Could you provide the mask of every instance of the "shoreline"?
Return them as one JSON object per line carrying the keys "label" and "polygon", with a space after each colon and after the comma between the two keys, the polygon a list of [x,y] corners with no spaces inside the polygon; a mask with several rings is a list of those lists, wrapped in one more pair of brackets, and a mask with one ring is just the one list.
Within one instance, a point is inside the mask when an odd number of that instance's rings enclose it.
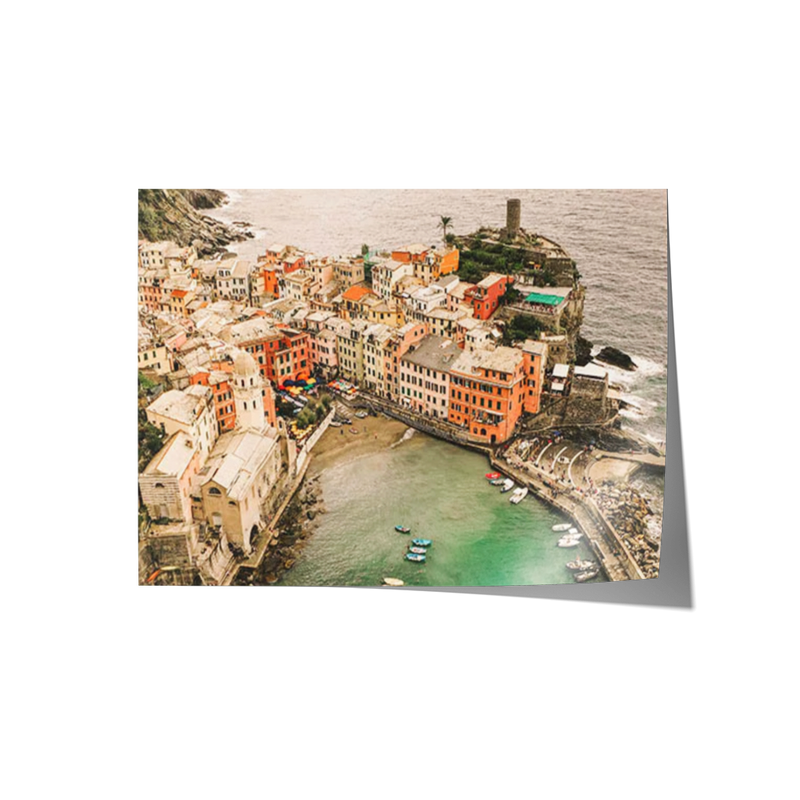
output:
{"label": "shoreline", "polygon": [[[328,428],[313,448],[308,469],[308,478],[315,478],[325,470],[342,463],[379,452],[390,447],[400,441],[410,426],[381,414],[377,416],[370,415],[363,419],[356,418],[351,414],[352,424]],[[358,430],[357,434],[351,433],[351,428]]]}

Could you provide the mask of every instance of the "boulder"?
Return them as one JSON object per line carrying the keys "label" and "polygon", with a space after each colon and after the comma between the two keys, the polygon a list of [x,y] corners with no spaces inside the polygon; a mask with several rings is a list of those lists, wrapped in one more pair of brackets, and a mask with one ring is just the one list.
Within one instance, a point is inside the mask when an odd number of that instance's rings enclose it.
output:
{"label": "boulder", "polygon": [[617,348],[606,346],[600,352],[594,359],[627,371],[633,371],[637,369],[637,366],[630,356]]}

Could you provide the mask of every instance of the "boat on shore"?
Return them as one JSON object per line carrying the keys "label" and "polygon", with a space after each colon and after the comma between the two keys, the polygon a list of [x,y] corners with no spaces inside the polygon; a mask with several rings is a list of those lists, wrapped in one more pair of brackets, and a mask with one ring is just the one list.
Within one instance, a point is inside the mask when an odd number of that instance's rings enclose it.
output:
{"label": "boat on shore", "polygon": [[422,554],[410,553],[405,553],[405,559],[412,562],[419,563],[423,563],[426,559],[426,555]]}
{"label": "boat on shore", "polygon": [[595,568],[587,570],[576,573],[574,577],[577,582],[582,583],[591,580],[599,575],[599,570]]}
{"label": "boat on shore", "polygon": [[432,540],[423,538],[416,538],[411,540],[413,546],[422,547],[426,548],[432,545]]}
{"label": "boat on shore", "polygon": [[568,531],[572,527],[572,523],[563,523],[552,526],[552,531],[557,532]]}
{"label": "boat on shore", "polygon": [[350,427],[350,433],[353,434],[357,434],[360,432],[355,428]]}
{"label": "boat on shore", "polygon": [[510,499],[511,504],[517,504],[521,502],[527,495],[530,490],[526,487],[522,487],[516,489]]}
{"label": "boat on shore", "polygon": [[331,422],[329,423],[331,427],[335,427],[337,428],[342,426],[342,423],[335,420],[331,420]]}
{"label": "boat on shore", "polygon": [[513,479],[507,478],[504,482],[501,488],[501,493],[507,492],[513,489],[515,485]]}
{"label": "boat on shore", "polygon": [[400,586],[405,586],[404,582],[400,579],[395,578],[391,577],[384,577],[383,580],[384,585],[397,587]]}
{"label": "boat on shore", "polygon": [[410,527],[403,526],[398,524],[399,525],[395,525],[395,530],[398,532],[405,534],[410,533]]}

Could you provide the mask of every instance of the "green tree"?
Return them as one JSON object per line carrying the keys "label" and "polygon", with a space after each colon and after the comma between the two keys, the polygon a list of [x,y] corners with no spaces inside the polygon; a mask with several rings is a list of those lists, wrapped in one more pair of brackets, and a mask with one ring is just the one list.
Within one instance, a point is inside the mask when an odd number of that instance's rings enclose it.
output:
{"label": "green tree", "polygon": [[443,238],[447,241],[447,230],[452,222],[452,218],[448,216],[440,216],[440,220],[437,226],[442,229],[443,233]]}

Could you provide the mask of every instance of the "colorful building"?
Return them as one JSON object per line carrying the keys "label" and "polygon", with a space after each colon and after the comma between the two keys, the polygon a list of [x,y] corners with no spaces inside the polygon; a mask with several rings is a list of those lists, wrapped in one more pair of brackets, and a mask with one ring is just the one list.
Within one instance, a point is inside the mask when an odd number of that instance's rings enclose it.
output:
{"label": "colorful building", "polygon": [[534,414],[539,413],[543,385],[547,360],[548,347],[546,343],[532,340],[525,340],[522,349],[524,362],[525,382],[523,410],[527,413]]}
{"label": "colorful building", "polygon": [[472,441],[488,444],[502,443],[513,435],[514,429],[523,409],[525,380],[523,351],[515,348],[498,347],[492,350],[463,351],[450,369],[450,388],[449,421],[465,429]]}
{"label": "colorful building", "polygon": [[479,319],[486,320],[496,311],[500,304],[500,299],[505,293],[508,287],[513,281],[513,277],[496,273],[490,273],[475,286],[464,292],[465,300],[473,306],[473,315]]}
{"label": "colorful building", "polygon": [[400,402],[415,411],[435,418],[448,419],[449,401],[450,368],[462,352],[452,340],[429,334],[415,346],[411,346],[400,359]]}

